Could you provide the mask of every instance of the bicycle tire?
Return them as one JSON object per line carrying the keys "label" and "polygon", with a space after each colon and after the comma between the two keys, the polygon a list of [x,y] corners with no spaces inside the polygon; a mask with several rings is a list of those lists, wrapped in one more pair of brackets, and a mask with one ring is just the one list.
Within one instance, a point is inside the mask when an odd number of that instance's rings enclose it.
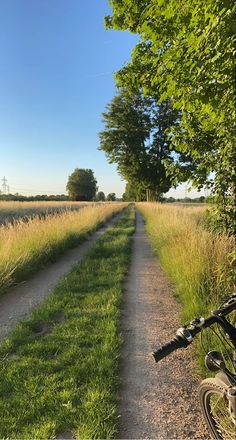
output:
{"label": "bicycle tire", "polygon": [[231,415],[230,412],[228,398],[227,400],[226,395],[228,384],[221,380],[216,377],[203,380],[200,385],[199,390],[199,394],[201,409],[210,432],[213,439],[222,440],[235,440],[236,427]]}

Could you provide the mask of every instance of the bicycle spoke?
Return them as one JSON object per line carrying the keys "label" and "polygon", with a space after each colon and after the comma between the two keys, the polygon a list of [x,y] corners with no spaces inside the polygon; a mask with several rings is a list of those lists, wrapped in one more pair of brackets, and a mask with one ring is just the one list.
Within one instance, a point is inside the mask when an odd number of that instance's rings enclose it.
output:
{"label": "bicycle spoke", "polygon": [[230,413],[227,399],[220,395],[212,394],[210,397],[210,407],[211,415],[215,423],[217,431],[221,434],[222,437],[228,440],[235,440],[236,434],[236,427]]}

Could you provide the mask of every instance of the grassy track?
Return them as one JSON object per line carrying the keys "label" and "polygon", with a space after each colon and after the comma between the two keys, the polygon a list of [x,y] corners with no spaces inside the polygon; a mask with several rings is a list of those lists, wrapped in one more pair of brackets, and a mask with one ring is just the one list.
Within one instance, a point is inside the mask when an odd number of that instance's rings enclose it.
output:
{"label": "grassy track", "polygon": [[29,220],[26,224],[24,221],[20,221],[13,225],[4,226],[0,227],[0,294],[4,292],[9,286],[28,277],[34,272],[49,262],[55,260],[67,249],[76,245],[85,239],[88,233],[92,232],[113,215],[124,208],[128,204],[116,203],[110,204],[99,204],[83,208],[82,210],[66,212],[53,216],[49,216],[44,219],[36,218]]}
{"label": "grassy track", "polygon": [[132,234],[134,230],[134,212],[130,208],[121,219],[101,237],[90,253],[60,284],[53,294],[27,320],[23,321],[5,342],[0,349],[0,438],[22,439],[51,439],[64,432],[70,431],[79,439],[102,438],[109,439],[115,437],[117,420],[116,401],[117,397],[119,356],[121,341],[119,330],[120,307],[124,278],[128,269],[131,251]]}
{"label": "grassy track", "polygon": [[[175,291],[182,304],[182,319],[186,324],[196,316],[206,316],[233,292],[234,284],[234,279],[232,263],[232,251],[234,247],[234,238],[214,232],[203,227],[207,224],[203,208],[188,208],[162,205],[155,203],[141,203],[137,205],[145,218],[147,230],[150,236],[153,247],[160,260],[163,267],[172,279]],[[212,350],[214,342],[212,337],[208,338],[206,331],[205,346]],[[204,358],[200,345],[196,343],[198,357],[201,365]]]}

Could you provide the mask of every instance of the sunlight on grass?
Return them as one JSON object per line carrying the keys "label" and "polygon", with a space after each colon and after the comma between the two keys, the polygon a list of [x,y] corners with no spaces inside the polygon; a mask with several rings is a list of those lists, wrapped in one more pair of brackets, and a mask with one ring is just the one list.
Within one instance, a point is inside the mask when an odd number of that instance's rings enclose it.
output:
{"label": "sunlight on grass", "polygon": [[52,216],[47,216],[43,219],[37,217],[29,220],[28,222],[21,220],[15,223],[0,227],[0,293],[12,284],[17,281],[27,278],[30,274],[49,261],[53,261],[56,257],[68,248],[76,245],[80,241],[85,238],[88,233],[94,230],[111,216],[124,208],[128,204],[120,203],[114,203],[110,204],[99,204],[86,207],[79,211],[68,211]]}
{"label": "sunlight on grass", "polygon": [[[137,205],[144,217],[153,248],[165,270],[172,280],[174,291],[182,305],[181,321],[186,324],[196,316],[206,316],[233,293],[234,287],[233,259],[232,254],[234,247],[234,238],[211,230],[207,225],[205,208],[171,206],[154,203],[138,203]],[[206,335],[204,341],[209,350],[219,346],[218,340]],[[201,367],[203,368],[204,353],[196,340],[195,345]]]}
{"label": "sunlight on grass", "polygon": [[9,201],[0,201],[0,224],[6,223],[9,221],[13,222],[23,217],[25,218],[29,217],[52,214],[65,211],[76,210],[80,209],[88,204],[93,205],[93,202],[77,202],[67,201],[63,202],[55,201],[37,201],[31,202],[23,201],[25,202]]}
{"label": "sunlight on grass", "polygon": [[118,371],[121,338],[119,328],[121,298],[124,279],[129,267],[131,251],[132,235],[134,231],[134,212],[129,210],[121,219],[100,238],[87,257],[65,277],[54,292],[28,319],[21,322],[16,329],[0,348],[0,438],[44,439],[55,438],[62,432],[71,432],[77,439],[100,438],[109,439],[115,437],[118,417],[117,412],[117,395],[119,382]]}
{"label": "sunlight on grass", "polygon": [[143,214],[146,222],[147,229],[151,237],[153,247],[160,259],[163,266],[174,282],[177,293],[184,305],[184,314],[187,319],[194,314],[205,312],[207,307],[208,309],[219,304],[222,300],[232,293],[233,285],[232,269],[229,255],[232,251],[234,246],[234,239],[228,236],[216,233],[203,227],[200,219],[204,214],[204,208],[187,208],[174,206],[162,205],[154,203],[141,203],[137,206]]}

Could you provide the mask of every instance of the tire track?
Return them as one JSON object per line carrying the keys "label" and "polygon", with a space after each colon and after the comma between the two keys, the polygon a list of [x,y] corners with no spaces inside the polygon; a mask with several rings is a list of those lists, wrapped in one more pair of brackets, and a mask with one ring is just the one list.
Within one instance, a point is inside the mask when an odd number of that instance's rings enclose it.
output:
{"label": "tire track", "polygon": [[98,230],[90,235],[87,240],[76,247],[65,252],[57,262],[51,264],[46,268],[39,271],[28,280],[19,284],[15,287],[9,289],[7,293],[0,297],[0,342],[5,338],[11,329],[15,326],[18,321],[26,316],[44,300],[54,289],[61,278],[71,271],[74,265],[78,264],[81,260],[89,251],[95,243],[99,236],[103,233],[121,217],[124,211],[122,211]]}
{"label": "tire track", "polygon": [[179,350],[156,365],[150,353],[158,346],[172,338],[179,325],[178,318],[180,307],[174,298],[171,289],[170,283],[152,252],[141,215],[137,212],[136,231],[134,236],[133,255],[130,273],[127,280],[124,297],[122,325],[124,338],[121,367],[121,372],[123,383],[120,399],[120,414],[119,439],[204,439],[208,438],[199,408],[197,391],[199,382],[193,376],[191,372],[195,365],[191,355],[191,350]]}

